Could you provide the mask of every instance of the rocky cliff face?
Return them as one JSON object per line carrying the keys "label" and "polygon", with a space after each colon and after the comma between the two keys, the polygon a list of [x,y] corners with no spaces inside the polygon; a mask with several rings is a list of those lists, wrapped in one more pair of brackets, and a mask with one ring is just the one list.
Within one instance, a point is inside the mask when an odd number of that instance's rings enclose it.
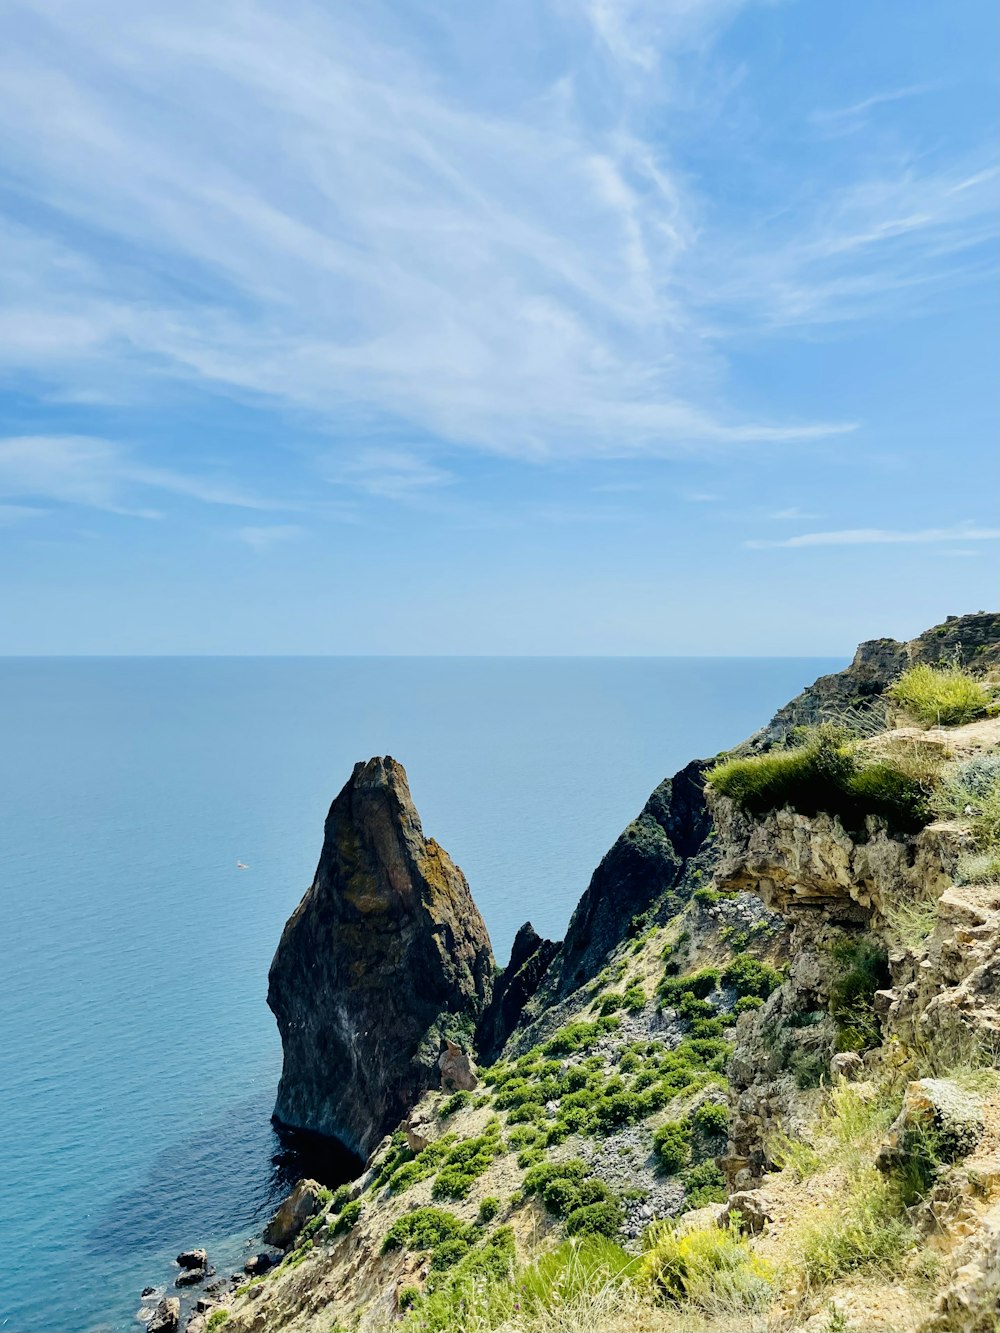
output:
{"label": "rocky cliff face", "polygon": [[489,1001],[495,968],[487,931],[462,874],[442,848],[424,836],[402,766],[388,756],[359,764],[329,810],[322,852],[313,884],[287,923],[270,970],[268,1000],[280,1030],[285,1060],[274,1115],[282,1126],[335,1138],[362,1158],[404,1116],[421,1093],[439,1082],[438,1060],[446,1037],[468,1047],[475,1022]]}

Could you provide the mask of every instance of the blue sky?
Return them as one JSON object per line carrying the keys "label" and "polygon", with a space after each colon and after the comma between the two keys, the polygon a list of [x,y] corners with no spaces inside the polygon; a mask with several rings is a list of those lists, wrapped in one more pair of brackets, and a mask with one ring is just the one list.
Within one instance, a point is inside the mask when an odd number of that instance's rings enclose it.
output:
{"label": "blue sky", "polygon": [[997,603],[996,15],[992,0],[652,0],[364,3],[8,0],[0,67],[0,653],[848,653],[861,637],[913,634],[946,615]]}

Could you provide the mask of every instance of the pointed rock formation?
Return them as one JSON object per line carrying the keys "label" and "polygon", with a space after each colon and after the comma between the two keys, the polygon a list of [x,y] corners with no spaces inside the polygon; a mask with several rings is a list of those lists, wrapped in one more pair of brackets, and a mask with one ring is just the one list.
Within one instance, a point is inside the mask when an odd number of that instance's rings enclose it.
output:
{"label": "pointed rock formation", "polygon": [[277,1018],[285,1059],[273,1118],[284,1127],[333,1137],[362,1159],[406,1114],[423,1091],[439,1084],[439,1058],[447,1038],[471,1049],[471,1030],[489,1001],[495,968],[489,938],[464,876],[441,847],[424,836],[402,766],[388,756],[360,763],[332,805],[325,826],[324,843],[314,882],[286,925],[269,973],[268,1003]]}
{"label": "pointed rock formation", "polygon": [[515,938],[509,963],[496,980],[491,1001],[477,1028],[476,1045],[481,1059],[488,1064],[498,1058],[508,1038],[518,1023],[528,1001],[534,996],[559,948],[559,943],[541,938],[527,921],[520,927]]}

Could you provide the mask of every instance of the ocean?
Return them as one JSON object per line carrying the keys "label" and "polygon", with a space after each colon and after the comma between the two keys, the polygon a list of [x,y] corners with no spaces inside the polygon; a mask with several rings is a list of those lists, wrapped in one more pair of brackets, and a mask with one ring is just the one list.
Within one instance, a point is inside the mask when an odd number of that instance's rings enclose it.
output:
{"label": "ocean", "polygon": [[3,945],[3,1002],[0,1006],[0,1329],[37,1333],[135,1329],[141,1288],[168,1280],[170,1260],[181,1248],[205,1244],[221,1273],[241,1264],[249,1241],[285,1189],[296,1165],[283,1163],[269,1120],[280,1064],[280,1042],[265,1000],[268,967],[285,920],[311,881],[327,809],[357,760],[390,753],[405,765],[425,831],[444,846],[466,873],[501,964],[522,921],[558,939],[597,862],[658,782],[694,757],[709,756],[741,740],[815,677],[845,664],[827,659],[662,659],[150,658],[0,660],[0,917]]}

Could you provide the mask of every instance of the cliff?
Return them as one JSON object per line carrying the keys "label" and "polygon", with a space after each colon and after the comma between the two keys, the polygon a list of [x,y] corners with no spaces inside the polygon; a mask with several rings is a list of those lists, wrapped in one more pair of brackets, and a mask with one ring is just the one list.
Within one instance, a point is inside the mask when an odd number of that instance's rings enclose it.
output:
{"label": "cliff", "polygon": [[[410,966],[436,938],[433,912],[399,916],[391,867],[405,863],[406,901],[432,892],[418,873],[422,836],[407,796],[366,813],[360,766],[332,810],[316,882],[286,930],[294,966],[281,965],[287,1088],[302,1087],[301,1106],[336,1106],[310,1122],[359,1145],[363,1127],[326,1063],[341,1004],[350,1006],[355,1033],[381,1022],[382,1045],[414,1002],[421,1012],[406,1041],[416,1050],[434,1051],[443,1012],[475,1025],[480,1082],[468,1091],[437,1088],[437,1070],[419,1055],[365,1069],[340,1048],[335,1064],[388,1131],[355,1181],[316,1201],[283,1260],[267,1276],[251,1278],[224,1306],[230,1333],[317,1333],[335,1328],[541,1333],[547,1330],[754,1330],[995,1333],[1000,1324],[1000,912],[1000,615],[951,618],[907,645],[884,639],[862,645],[848,670],[820,680],[720,763],[695,762],[661,785],[598,866],[558,947],[524,926],[491,995],[475,964],[489,949],[462,893],[444,957],[433,948],[449,999],[415,999]],[[947,724],[906,715],[900,677],[917,665],[946,668],[922,683],[943,697],[906,706],[950,714]],[[390,928],[367,931],[351,895],[377,903]],[[300,914],[311,922],[307,939],[294,939]]]}
{"label": "cliff", "polygon": [[330,808],[315,879],[285,927],[269,973],[268,999],[282,1038],[284,1061],[274,1114],[281,1126],[335,1138],[362,1159],[406,1113],[424,1090],[439,1084],[439,1060],[446,1037],[468,1047],[473,1026],[489,1001],[495,967],[487,931],[460,870],[434,841],[424,837],[401,764],[388,757],[359,763]]}

